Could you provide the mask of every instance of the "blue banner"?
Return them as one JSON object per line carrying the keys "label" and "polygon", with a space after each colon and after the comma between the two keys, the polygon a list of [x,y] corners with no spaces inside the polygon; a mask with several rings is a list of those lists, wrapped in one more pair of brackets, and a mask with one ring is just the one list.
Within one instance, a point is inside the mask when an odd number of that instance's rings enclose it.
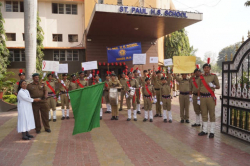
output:
{"label": "blue banner", "polygon": [[132,43],[119,46],[113,47],[107,47],[107,49],[108,63],[119,62],[129,61],[133,60],[133,54],[142,53],[141,48],[141,43],[139,42],[135,42],[137,43]]}

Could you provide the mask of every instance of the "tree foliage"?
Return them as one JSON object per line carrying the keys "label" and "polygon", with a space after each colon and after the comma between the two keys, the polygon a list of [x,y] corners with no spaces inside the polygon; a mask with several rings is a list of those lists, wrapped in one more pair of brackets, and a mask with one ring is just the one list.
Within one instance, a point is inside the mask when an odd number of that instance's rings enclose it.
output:
{"label": "tree foliage", "polygon": [[42,69],[42,63],[44,55],[43,51],[42,50],[43,48],[44,32],[41,26],[40,25],[41,20],[39,16],[39,14],[37,14],[37,49],[36,64],[36,71],[39,73],[41,73]]}
{"label": "tree foliage", "polygon": [[189,40],[188,35],[187,37],[187,33],[184,28],[180,30],[176,31],[165,37],[165,42],[164,57],[165,59],[172,58],[174,57],[172,56],[191,56],[192,54],[193,53],[194,55],[197,50],[194,50],[193,47],[190,47]]}
{"label": "tree foliage", "polygon": [[250,6],[250,0],[249,0],[245,2],[245,6]]}
{"label": "tree foliage", "polygon": [[222,49],[219,53],[219,55],[217,60],[217,64],[221,69],[222,67],[222,62],[225,61],[225,56],[227,55],[229,61],[231,58],[231,54],[234,56],[236,52],[236,48],[238,45],[238,49],[240,47],[240,43],[235,43],[235,44],[228,46]]}
{"label": "tree foliage", "polygon": [[[9,63],[9,51],[6,46],[6,40],[5,42],[6,36],[4,26],[4,22],[5,22],[2,15],[1,8],[0,10],[0,73],[6,73],[7,67],[7,66]],[[0,4],[0,8],[2,6],[1,2]]]}

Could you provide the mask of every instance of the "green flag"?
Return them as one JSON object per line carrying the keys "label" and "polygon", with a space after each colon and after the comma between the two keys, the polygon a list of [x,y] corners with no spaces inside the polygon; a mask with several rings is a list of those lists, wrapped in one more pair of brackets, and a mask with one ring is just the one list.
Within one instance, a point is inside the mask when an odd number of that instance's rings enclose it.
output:
{"label": "green flag", "polygon": [[71,103],[72,108],[75,120],[74,130],[73,131],[73,135],[80,134],[78,133],[88,132],[92,130],[94,128],[100,127],[100,110],[101,106],[104,83],[100,83],[98,84],[79,89],[73,91],[69,91],[69,92]]}

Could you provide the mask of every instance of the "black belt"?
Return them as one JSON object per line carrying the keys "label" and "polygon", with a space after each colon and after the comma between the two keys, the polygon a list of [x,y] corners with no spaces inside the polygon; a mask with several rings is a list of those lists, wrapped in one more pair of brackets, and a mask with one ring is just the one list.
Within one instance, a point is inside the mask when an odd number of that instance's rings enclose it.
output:
{"label": "black belt", "polygon": [[165,99],[170,98],[171,98],[171,95],[167,95],[166,97],[166,95],[162,95],[162,98],[167,98]]}
{"label": "black belt", "polygon": [[190,93],[188,92],[180,92],[181,95],[188,95]]}
{"label": "black belt", "polygon": [[200,93],[201,96],[211,96],[211,94],[209,93]]}
{"label": "black belt", "polygon": [[121,88],[121,90],[124,90],[124,88]]}
{"label": "black belt", "polygon": [[149,95],[143,95],[146,97],[152,97]]}
{"label": "black belt", "polygon": [[67,94],[68,92],[61,91],[62,94]]}
{"label": "black belt", "polygon": [[192,94],[197,96],[198,94],[199,93],[194,93]]}
{"label": "black belt", "polygon": [[55,94],[52,92],[48,92],[48,94]]}
{"label": "black belt", "polygon": [[155,90],[160,90],[160,88],[155,88]]}

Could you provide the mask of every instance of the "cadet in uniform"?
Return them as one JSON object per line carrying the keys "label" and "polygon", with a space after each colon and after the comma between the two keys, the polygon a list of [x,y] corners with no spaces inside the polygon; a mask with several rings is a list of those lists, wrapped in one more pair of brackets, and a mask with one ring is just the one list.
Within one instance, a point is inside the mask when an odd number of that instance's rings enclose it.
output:
{"label": "cadet in uniform", "polygon": [[141,82],[141,78],[139,77],[138,68],[135,68],[137,69],[133,71],[134,76],[134,80],[135,78],[137,82],[139,87],[140,88],[136,89],[136,100],[137,106],[136,104],[137,109],[135,110],[137,110],[137,114],[141,114],[140,107],[140,92]]}
{"label": "cadet in uniform", "polygon": [[[19,75],[18,73],[20,80],[18,83],[17,81],[15,85],[14,83],[14,92],[13,93],[17,96],[18,91],[19,83],[21,80],[25,80],[25,74],[21,68],[19,71]],[[28,84],[28,83],[26,80],[27,84]]]}
{"label": "cadet in uniform", "polygon": [[41,129],[40,115],[41,113],[42,122],[46,132],[50,133],[51,132],[49,122],[49,108],[48,104],[46,100],[47,96],[47,88],[43,84],[39,82],[39,75],[40,74],[36,73],[32,75],[33,79],[33,82],[27,85],[27,90],[29,91],[31,98],[39,98],[42,100],[38,102],[33,102],[32,105],[34,116],[36,128],[35,129],[37,134],[39,134]]}
{"label": "cadet in uniform", "polygon": [[73,74],[71,76],[71,80],[69,86],[69,91],[73,91],[73,90],[77,89],[76,76],[77,75]]}
{"label": "cadet in uniform", "polygon": [[67,80],[67,76],[68,76],[66,73],[62,75],[63,79],[63,80],[58,79],[58,81],[61,85],[60,86],[60,92],[61,96],[60,94],[61,101],[62,107],[61,105],[62,112],[62,116],[61,120],[64,120],[65,118],[65,106],[67,110],[66,114],[67,112],[66,117],[67,115],[66,119],[69,119],[69,96],[68,91],[70,82],[71,81]]}
{"label": "cadet in uniform", "polygon": [[111,113],[111,106],[109,100],[109,89],[110,75],[109,71],[107,71],[106,78],[107,79],[103,82],[105,82],[104,91],[104,96],[106,104],[107,109],[105,113]]}
{"label": "cadet in uniform", "polygon": [[200,123],[201,116],[201,112],[200,105],[198,105],[197,101],[200,100],[200,96],[199,98],[198,93],[199,88],[198,86],[200,74],[201,74],[201,70],[199,69],[199,65],[197,65],[197,67],[194,71],[195,77],[194,75],[191,79],[190,88],[191,93],[190,91],[191,96],[193,93],[193,105],[196,116],[196,123],[192,124],[192,127],[201,126]]}
{"label": "cadet in uniform", "polygon": [[144,103],[144,112],[145,114],[143,122],[146,122],[148,119],[149,116],[150,122],[153,122],[153,113],[152,108],[153,96],[155,96],[155,91],[154,86],[150,84],[150,78],[145,78],[145,84],[143,88],[143,93],[144,97],[143,95]]}
{"label": "cadet in uniform", "polygon": [[[160,103],[161,99],[161,92],[160,94],[161,90],[160,92],[161,84],[161,72],[159,69],[155,74],[155,71],[152,77],[153,82],[154,84],[153,83],[156,93],[156,97],[157,101],[156,104],[156,115],[153,117],[162,117],[161,112],[161,107]],[[154,67],[153,70],[154,72]]]}
{"label": "cadet in uniform", "polygon": [[122,84],[121,93],[120,103],[120,107],[119,111],[122,111],[124,96],[125,98],[125,93],[126,93],[124,89],[127,83],[128,79],[126,79],[126,76],[124,70],[123,73],[121,75],[122,78],[120,80],[121,86]]}
{"label": "cadet in uniform", "polygon": [[129,81],[128,79],[126,86],[125,87],[126,97],[126,101],[128,112],[128,117],[127,121],[130,121],[131,119],[131,102],[133,106],[134,111],[133,109],[134,117],[134,121],[137,121],[137,117],[136,104],[136,92],[133,97],[131,96],[130,95],[130,91],[133,89],[139,88],[139,86],[135,78],[134,80],[132,76],[132,71],[128,72]]}
{"label": "cadet in uniform", "polygon": [[181,123],[184,123],[184,119],[186,123],[189,123],[189,106],[191,101],[190,101],[189,97],[190,91],[190,81],[191,80],[187,79],[187,74],[182,74],[182,78],[180,78],[175,75],[174,76],[174,77],[179,84],[180,94],[179,98],[180,110]]}
{"label": "cadet in uniform", "polygon": [[160,105],[163,105],[163,119],[166,124],[167,122],[167,111],[168,113],[168,118],[170,123],[172,123],[172,119],[171,106],[171,93],[170,82],[172,79],[172,77],[170,73],[170,68],[168,71],[168,76],[166,77],[162,77],[161,80],[162,81],[161,94],[162,95]]}
{"label": "cadet in uniform", "polygon": [[[99,73],[99,72],[98,70],[96,75],[94,75],[94,79],[92,85],[94,85],[100,83],[101,83]],[[100,120],[102,120],[103,111],[102,108],[103,98],[102,98],[100,112]]]}
{"label": "cadet in uniform", "polygon": [[79,74],[79,79],[76,80],[77,85],[77,89],[83,88],[87,86],[88,86],[88,82],[86,81],[84,77],[85,75],[83,71],[80,71]]}
{"label": "cadet in uniform", "polygon": [[[109,83],[109,88],[121,88],[122,86],[120,83],[120,82],[117,78],[115,74],[111,74],[111,79]],[[112,116],[111,120],[118,120],[119,113],[118,109],[118,105],[111,105],[111,111],[112,109],[111,113],[112,111]]]}
{"label": "cadet in uniform", "polygon": [[[142,90],[141,88],[142,96],[144,96],[144,93],[143,95],[144,91],[144,88],[146,83],[145,79],[148,78],[150,78],[148,72],[147,74],[147,70],[144,70],[143,72],[143,76],[141,78],[141,86]],[[141,108],[144,109],[144,107]]]}
{"label": "cadet in uniform", "polygon": [[[198,96],[200,96],[200,106],[202,115],[203,125],[203,130],[197,135],[202,136],[207,135],[208,131],[208,115],[209,113],[210,121],[211,124],[209,138],[214,138],[215,118],[215,112],[216,98],[214,93],[215,89],[220,89],[219,81],[217,76],[214,74],[210,73],[211,69],[211,65],[209,64],[210,58],[208,58],[208,62],[207,63],[203,65],[204,75],[200,75],[200,77],[198,85],[199,87]],[[199,105],[199,100],[198,103]]]}
{"label": "cadet in uniform", "polygon": [[[56,122],[56,89],[55,91],[56,83],[57,81],[53,79],[52,73],[50,73],[47,75],[48,81],[46,81],[48,95],[47,102],[49,106],[49,109],[50,109],[52,109],[53,113],[53,122]],[[49,110],[49,117],[49,121],[51,121],[51,111]]]}

